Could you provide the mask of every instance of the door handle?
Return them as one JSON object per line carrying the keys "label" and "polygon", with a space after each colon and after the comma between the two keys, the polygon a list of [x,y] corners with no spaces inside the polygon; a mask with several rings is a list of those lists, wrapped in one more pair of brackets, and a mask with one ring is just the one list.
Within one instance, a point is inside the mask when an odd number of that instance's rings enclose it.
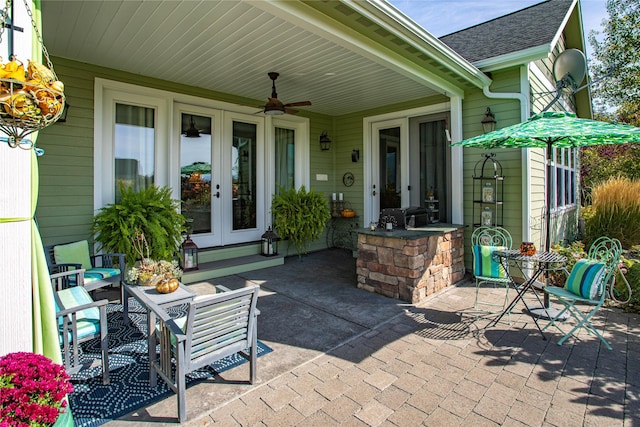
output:
{"label": "door handle", "polygon": [[374,190],[373,189],[372,195],[375,196],[376,195],[376,191]]}
{"label": "door handle", "polygon": [[215,195],[217,198],[220,198],[220,193],[218,190]]}

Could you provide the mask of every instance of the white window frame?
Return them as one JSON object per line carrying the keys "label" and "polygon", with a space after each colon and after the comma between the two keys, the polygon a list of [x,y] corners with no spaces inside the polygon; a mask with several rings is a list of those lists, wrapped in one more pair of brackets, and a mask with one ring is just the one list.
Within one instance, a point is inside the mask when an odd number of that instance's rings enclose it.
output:
{"label": "white window frame", "polygon": [[[578,188],[578,170],[577,166],[578,148],[567,148],[553,147],[552,159],[551,164],[553,177],[549,177],[553,180],[552,199],[553,212],[557,212],[575,207],[577,203],[577,196],[576,192]],[[567,188],[566,190],[566,175],[571,176],[571,181],[574,183],[571,196],[573,200],[566,201]],[[555,160],[559,158],[559,162]],[[560,174],[560,179],[557,178]]]}
{"label": "white window frame", "polygon": [[[174,198],[180,198],[180,176],[173,168],[178,162],[171,140],[177,122],[173,118],[176,106],[181,104],[219,110],[219,117],[236,113],[255,115],[255,108],[157,89],[150,88],[96,77],[94,84],[94,211],[114,202],[115,195],[114,186],[115,173],[113,163],[114,151],[113,147],[114,111],[115,102],[154,108],[157,112],[156,117],[155,173],[154,183],[159,186],[168,186],[172,189]],[[276,116],[265,116],[260,130],[264,135],[264,196],[268,198],[268,207],[275,190],[275,159],[274,154],[275,127],[289,128],[295,130],[295,187],[300,188],[303,184],[308,190],[310,183],[310,119],[291,115]],[[263,223],[269,225],[271,221],[271,209],[265,209]]]}

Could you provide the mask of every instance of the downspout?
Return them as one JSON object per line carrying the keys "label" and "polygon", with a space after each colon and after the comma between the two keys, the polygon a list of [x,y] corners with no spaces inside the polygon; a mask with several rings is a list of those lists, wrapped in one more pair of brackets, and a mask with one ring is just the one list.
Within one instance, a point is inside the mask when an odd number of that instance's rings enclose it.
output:
{"label": "downspout", "polygon": [[[528,65],[522,65],[520,68],[520,84],[521,92],[515,92],[511,93],[507,92],[491,92],[489,85],[483,87],[483,92],[486,97],[490,99],[515,99],[520,101],[521,117],[521,122],[528,120],[530,116],[529,72]],[[530,154],[528,149],[522,149],[522,170],[524,175],[522,181],[522,192],[523,196],[522,205],[522,212],[530,212],[530,205],[531,193],[529,177],[530,165]],[[523,215],[522,230],[523,241],[531,241],[531,219],[529,214]]]}

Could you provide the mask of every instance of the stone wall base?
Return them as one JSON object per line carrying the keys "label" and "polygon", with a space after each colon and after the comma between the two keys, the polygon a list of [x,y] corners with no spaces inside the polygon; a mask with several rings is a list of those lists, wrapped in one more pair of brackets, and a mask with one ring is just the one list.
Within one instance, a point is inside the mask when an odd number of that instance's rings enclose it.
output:
{"label": "stone wall base", "polygon": [[416,237],[406,238],[406,230],[400,238],[392,233],[358,234],[357,279],[359,288],[412,303],[418,303],[428,296],[462,280],[465,274],[464,259],[464,228],[459,228],[439,233],[414,231]]}

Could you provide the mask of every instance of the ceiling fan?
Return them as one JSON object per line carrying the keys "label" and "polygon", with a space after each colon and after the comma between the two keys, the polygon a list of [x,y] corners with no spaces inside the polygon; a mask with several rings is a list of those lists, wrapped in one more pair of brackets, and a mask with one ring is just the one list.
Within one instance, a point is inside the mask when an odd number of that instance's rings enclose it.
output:
{"label": "ceiling fan", "polygon": [[275,72],[269,72],[268,74],[272,82],[272,90],[271,97],[268,98],[268,102],[263,106],[265,114],[270,115],[295,114],[297,113],[297,110],[289,108],[290,107],[308,106],[312,105],[310,101],[305,101],[283,104],[277,97],[275,82],[279,75],[279,73]]}

